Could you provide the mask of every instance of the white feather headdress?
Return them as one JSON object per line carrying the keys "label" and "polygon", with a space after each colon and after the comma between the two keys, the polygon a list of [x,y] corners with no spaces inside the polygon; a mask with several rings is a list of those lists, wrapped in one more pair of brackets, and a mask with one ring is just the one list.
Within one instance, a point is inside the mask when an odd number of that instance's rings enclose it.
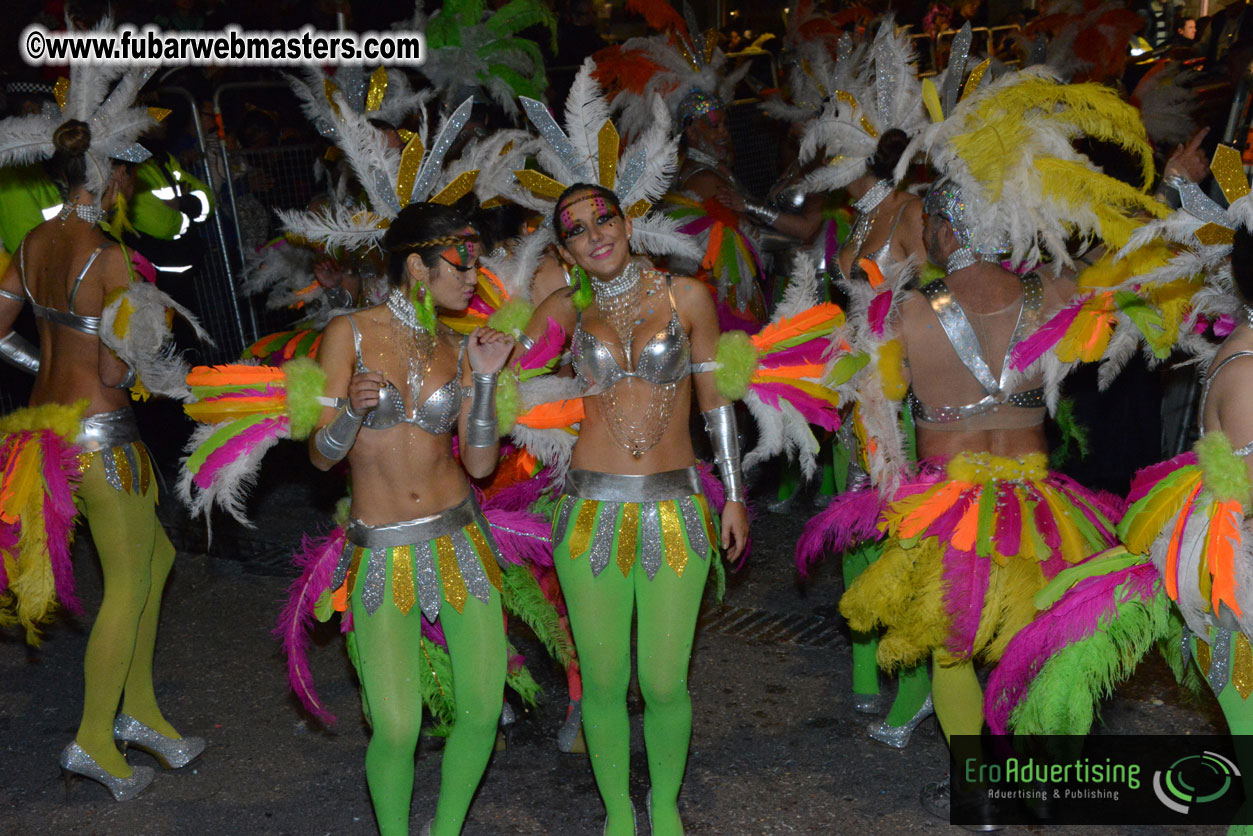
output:
{"label": "white feather headdress", "polygon": [[929,79],[923,80],[923,100],[933,121],[908,146],[895,173],[901,177],[915,152],[924,152],[942,177],[927,200],[937,199],[937,211],[950,219],[963,244],[985,255],[1006,254],[1016,263],[1036,264],[1050,257],[1058,267],[1072,263],[1065,244],[1074,236],[1103,240],[1118,249],[1139,224],[1133,217],[1138,212],[1161,217],[1165,208],[1141,190],[1106,175],[1072,145],[1077,138],[1088,137],[1117,144],[1140,161],[1144,181],[1152,179],[1153,155],[1138,113],[1109,88],[1095,84],[1063,84],[1045,67],[1032,67],[980,85],[991,60],[976,65],[962,88],[970,40],[968,27],[954,40],[953,61],[937,86]]}
{"label": "white feather headdress", "polygon": [[866,165],[876,152],[881,135],[891,129],[899,129],[912,139],[926,124],[921,85],[915,77],[913,45],[904,32],[897,33],[892,15],[883,17],[867,56],[864,47],[841,46],[839,59],[827,66],[828,78],[820,80],[825,100],[820,116],[809,124],[802,138],[799,157],[803,163],[820,151],[830,162],[812,172],[806,179],[807,187],[815,191],[828,191],[841,188],[866,173]]}
{"label": "white feather headdress", "polygon": [[531,146],[543,171],[524,169],[515,172],[524,189],[518,196],[518,202],[545,215],[545,223],[524,242],[524,251],[539,251],[556,240],[551,227],[551,213],[556,201],[567,186],[577,183],[596,183],[615,192],[626,214],[633,219],[634,242],[644,253],[700,258],[700,250],[690,237],[677,232],[678,223],[651,209],[653,204],[664,195],[677,169],[678,136],[671,133],[670,114],[660,96],[651,97],[652,117],[647,127],[624,151],[604,95],[593,76],[595,65],[591,57],[585,61],[573,83],[565,107],[566,130],[562,129],[541,101],[523,98],[522,106],[539,135]]}
{"label": "white feather headdress", "polygon": [[415,91],[402,71],[379,67],[367,75],[361,66],[343,65],[332,77],[319,67],[309,67],[303,70],[302,77],[287,75],[287,80],[300,101],[304,114],[325,139],[338,143],[339,137],[337,125],[341,121],[337,110],[343,105],[368,119],[379,119],[398,128],[410,114],[422,111],[428,99],[435,94],[431,90]]}
{"label": "white feather headdress", "polygon": [[1244,317],[1245,304],[1236,291],[1230,258],[1236,228],[1253,231],[1253,191],[1245,174],[1239,152],[1230,147],[1219,145],[1215,152],[1211,169],[1228,205],[1224,208],[1193,183],[1181,179],[1168,182],[1179,191],[1182,206],[1169,216],[1141,226],[1119,254],[1120,258],[1160,241],[1181,245],[1179,252],[1154,271],[1133,277],[1137,284],[1164,284],[1203,275],[1206,284],[1191,297],[1191,308],[1179,329],[1179,346],[1206,368],[1217,349],[1217,344],[1205,338],[1198,324],[1202,319],[1214,322],[1224,319],[1239,321]]}
{"label": "white feather headdress", "polygon": [[[140,164],[152,154],[135,140],[168,112],[134,105],[141,88],[156,70],[156,66],[139,66],[126,69],[119,66],[71,62],[68,79],[62,78],[54,85],[55,104],[48,103],[39,114],[11,118],[0,121],[0,166],[22,165],[48,159],[54,155],[53,134],[64,121],[78,120],[88,124],[91,134],[87,157],[86,188],[98,202],[112,170],[111,159]],[[112,29],[112,21],[106,17],[93,31],[104,32]]]}
{"label": "white feather headdress", "polygon": [[[409,203],[427,201],[451,205],[475,189],[482,200],[492,197],[477,189],[480,170],[446,165],[446,157],[470,117],[474,99],[467,99],[445,118],[432,140],[427,133],[428,120],[424,118],[418,131],[409,137],[403,149],[391,148],[386,133],[368,122],[371,115],[348,108],[342,92],[334,91],[331,100],[338,108],[332,112],[337,145],[344,153],[367,198],[367,205],[336,201],[319,210],[278,212],[287,233],[330,248],[343,247],[349,249],[379,246],[389,224]],[[491,184],[499,184],[511,158],[493,161]],[[462,154],[463,160],[484,152],[473,143]]]}

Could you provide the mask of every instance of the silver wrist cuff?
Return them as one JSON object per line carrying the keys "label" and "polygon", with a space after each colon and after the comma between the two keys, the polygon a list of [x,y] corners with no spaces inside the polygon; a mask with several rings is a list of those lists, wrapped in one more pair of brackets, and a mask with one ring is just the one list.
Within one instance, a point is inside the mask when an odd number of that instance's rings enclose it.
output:
{"label": "silver wrist cuff", "polygon": [[498,373],[488,374],[473,372],[472,397],[467,423],[466,445],[470,447],[483,448],[492,447],[498,443],[498,432],[496,402],[496,386]]}
{"label": "silver wrist cuff", "polygon": [[745,487],[742,469],[736,416],[732,405],[725,405],[707,411],[703,413],[719,473],[725,489],[726,500],[743,503],[745,499]]}
{"label": "silver wrist cuff", "polygon": [[353,445],[364,420],[364,416],[360,416],[353,412],[350,404],[341,408],[333,420],[318,431],[315,436],[315,447],[320,454],[331,461],[340,461],[345,457]]}
{"label": "silver wrist cuff", "polygon": [[749,202],[745,202],[745,210],[757,220],[765,225],[771,225],[779,218],[779,210],[765,205]]}
{"label": "silver wrist cuff", "polygon": [[0,357],[17,368],[31,374],[37,374],[40,367],[40,358],[38,353],[32,345],[15,332],[11,331],[8,335],[0,339]]}

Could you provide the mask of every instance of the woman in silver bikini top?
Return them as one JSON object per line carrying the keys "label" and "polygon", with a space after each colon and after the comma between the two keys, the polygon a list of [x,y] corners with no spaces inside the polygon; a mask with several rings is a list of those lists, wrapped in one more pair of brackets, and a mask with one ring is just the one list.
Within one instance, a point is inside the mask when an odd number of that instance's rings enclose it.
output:
{"label": "woman in silver bikini top", "polygon": [[[451,432],[456,426],[467,390],[460,384],[459,374],[430,393],[422,403],[416,403],[418,393],[415,388],[412,392],[415,402],[412,412],[405,413],[403,396],[399,388],[389,380],[379,390],[378,403],[366,416],[363,422],[365,428],[379,430],[388,429],[402,423],[414,425],[433,435],[443,435]],[[361,332],[352,317],[348,316],[348,321],[352,328],[357,372],[367,371],[361,352]],[[462,367],[467,337],[460,342],[457,364],[458,371]],[[337,399],[334,406],[342,406]]]}

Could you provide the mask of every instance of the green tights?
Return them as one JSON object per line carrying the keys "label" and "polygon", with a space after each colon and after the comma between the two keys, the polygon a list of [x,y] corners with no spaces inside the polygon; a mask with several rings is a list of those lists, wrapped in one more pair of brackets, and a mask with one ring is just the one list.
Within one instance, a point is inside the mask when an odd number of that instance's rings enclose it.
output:
{"label": "green tights", "polygon": [[115,776],[126,777],[133,772],[113,740],[113,724],[121,701],[122,711],[161,733],[174,738],[180,737],[158,708],[153,682],[153,659],[162,593],[176,553],[155,515],[156,486],[151,486],[144,494],[117,491],[108,484],[100,454],[94,455],[76,492],[102,564],[103,598],[88,640],[84,660],[84,704],[76,741],[99,765]]}
{"label": "green tights", "polygon": [[633,815],[629,792],[629,728],[626,699],[630,676],[632,613],[638,608],[637,631],[638,679],[645,703],[644,730],[651,787],[652,831],[657,836],[674,836],[683,832],[677,806],[690,741],[692,708],[687,679],[698,611],[712,557],[690,553],[681,577],[664,564],[651,581],[637,559],[625,578],[613,561],[596,577],[587,558],[571,559],[568,541],[559,544],[554,554],[557,571],[565,596],[583,679],[582,722],[595,778],[607,812],[607,836],[628,836],[633,833]]}
{"label": "green tights", "polygon": [[[887,725],[904,726],[919,710],[932,690],[925,663],[899,672],[897,693],[886,718]],[[852,632],[853,690],[856,695],[873,695],[879,693],[879,669],[876,657],[878,645],[878,632]],[[880,554],[882,545],[875,543],[863,543],[844,554],[842,564],[845,590],[849,587]]]}
{"label": "green tights", "polygon": [[[366,777],[381,836],[401,836],[408,833],[414,777],[414,761],[422,720],[420,688],[422,614],[416,605],[405,615],[392,603],[392,566],[389,558],[382,605],[371,615],[366,613],[360,597],[365,584],[358,582],[351,598],[359,673],[373,728],[366,756]],[[442,602],[438,618],[446,639],[452,667],[456,719],[443,752],[439,796],[431,834],[459,834],[469,807],[492,752],[501,711],[507,660],[500,594],[492,587],[488,605],[469,595],[460,614],[446,599]],[[436,576],[440,576],[436,555]]]}

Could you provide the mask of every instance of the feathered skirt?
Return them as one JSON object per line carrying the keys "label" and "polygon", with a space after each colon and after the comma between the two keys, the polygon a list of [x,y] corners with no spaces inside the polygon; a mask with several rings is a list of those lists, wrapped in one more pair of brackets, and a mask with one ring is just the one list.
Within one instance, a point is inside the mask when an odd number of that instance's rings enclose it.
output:
{"label": "feathered skirt", "polygon": [[1230,681],[1245,700],[1253,690],[1253,652],[1247,636],[1253,635],[1253,523],[1245,517],[1250,492],[1243,459],[1232,454],[1230,444],[1221,433],[1210,433],[1197,444],[1196,450],[1142,470],[1133,478],[1127,513],[1118,531],[1130,552],[1150,555],[1168,597],[1175,603],[1189,631],[1197,637],[1197,663],[1217,694]]}
{"label": "feathered skirt", "polygon": [[106,482],[115,490],[146,496],[152,487],[152,464],[129,407],[84,418],[87,400],[71,405],[49,404],[21,409],[0,418],[0,626],[22,625],[29,643],[38,642],[38,625],[50,620],[58,604],[74,614],[81,613],[81,605],[75,595],[70,553],[77,513],[74,494],[84,474],[92,467],[104,468]]}
{"label": "feathered skirt", "polygon": [[[859,632],[884,627],[878,653],[880,666],[888,669],[920,663],[938,649],[956,658],[996,662],[1011,637],[1035,617],[1034,594],[1063,569],[1115,544],[1115,523],[1122,511],[1118,500],[1085,489],[1066,476],[1048,471],[1043,453],[1012,459],[985,454],[962,454],[943,464],[935,461],[922,462],[917,477],[904,483],[881,507],[874,526],[884,539],[882,556],[852,584],[839,605],[851,628]],[[855,542],[857,537],[837,531],[831,540]]]}

